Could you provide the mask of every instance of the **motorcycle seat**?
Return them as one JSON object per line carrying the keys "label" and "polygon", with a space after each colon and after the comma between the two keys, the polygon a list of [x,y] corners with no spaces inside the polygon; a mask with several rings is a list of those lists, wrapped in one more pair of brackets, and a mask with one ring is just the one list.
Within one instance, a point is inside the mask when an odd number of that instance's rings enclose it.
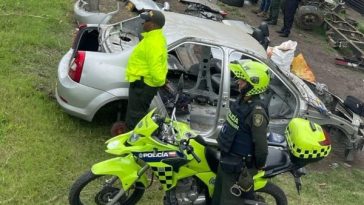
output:
{"label": "motorcycle seat", "polygon": [[217,148],[217,147],[210,146],[206,146],[205,149],[205,153],[206,159],[211,170],[215,173],[217,173],[220,157],[220,152]]}

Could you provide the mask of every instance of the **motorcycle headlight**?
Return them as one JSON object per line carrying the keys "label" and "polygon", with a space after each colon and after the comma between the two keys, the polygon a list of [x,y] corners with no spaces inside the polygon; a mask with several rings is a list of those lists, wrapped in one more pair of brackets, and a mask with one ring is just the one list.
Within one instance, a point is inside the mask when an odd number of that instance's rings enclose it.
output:
{"label": "motorcycle headlight", "polygon": [[128,143],[133,143],[139,140],[140,136],[141,135],[137,134],[133,133],[130,137],[129,136]]}
{"label": "motorcycle headlight", "polygon": [[116,140],[114,141],[112,141],[107,144],[107,149],[115,149],[119,146],[120,142],[121,141]]}

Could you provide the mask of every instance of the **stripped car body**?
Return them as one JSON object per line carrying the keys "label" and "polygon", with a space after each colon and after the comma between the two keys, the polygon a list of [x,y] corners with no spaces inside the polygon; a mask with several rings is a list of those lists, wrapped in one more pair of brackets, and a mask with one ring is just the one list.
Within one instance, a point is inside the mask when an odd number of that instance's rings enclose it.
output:
{"label": "stripped car body", "polygon": [[[185,110],[181,110],[177,115],[178,119],[187,123],[210,143],[216,143],[216,138],[228,111],[230,102],[235,100],[238,94],[228,66],[231,61],[238,60],[250,59],[264,63],[270,68],[271,78],[270,87],[263,97],[269,108],[270,122],[269,126],[272,131],[283,134],[286,126],[292,117],[302,117],[316,122],[329,128],[334,127],[341,131],[346,138],[348,154],[355,150],[363,136],[359,134],[359,126],[363,126],[362,120],[348,110],[350,116],[345,118],[327,109],[325,105],[302,80],[292,74],[281,71],[267,56],[265,49],[246,30],[221,23],[186,15],[169,12],[163,12],[166,18],[166,25],[162,28],[168,43],[168,73],[167,78],[172,85],[176,84],[182,74],[184,75]],[[56,97],[59,104],[67,113],[86,120],[91,121],[98,110],[112,102],[127,101],[129,84],[125,79],[125,68],[132,49],[139,41],[142,21],[138,16],[121,22],[109,25],[89,25],[80,29],[73,46],[60,61],[58,69],[58,79],[56,91]],[[162,88],[159,94],[152,103],[162,113],[167,113],[171,93]]]}

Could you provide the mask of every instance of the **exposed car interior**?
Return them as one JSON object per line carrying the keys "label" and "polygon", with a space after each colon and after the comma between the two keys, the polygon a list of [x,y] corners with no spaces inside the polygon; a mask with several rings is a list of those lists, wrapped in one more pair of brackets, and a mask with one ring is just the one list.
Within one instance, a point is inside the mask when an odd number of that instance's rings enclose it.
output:
{"label": "exposed car interior", "polygon": [[[168,112],[172,111],[172,106],[171,101],[175,99],[174,97],[177,91],[176,85],[183,74],[183,93],[177,104],[177,116],[178,120],[184,121],[190,124],[191,128],[201,133],[207,132],[215,127],[217,122],[217,110],[218,98],[221,88],[222,56],[222,49],[199,44],[186,43],[178,46],[169,52],[168,59],[169,71],[167,77],[169,82],[168,86],[164,87],[160,90],[159,94]],[[295,109],[297,105],[295,98],[291,92],[273,72],[271,72],[271,81],[269,89],[261,96],[268,106],[269,114],[271,119],[289,119],[293,117]],[[239,94],[238,88],[231,74],[230,87],[230,101],[234,101]],[[252,59],[240,53],[235,52],[230,55],[229,63],[233,60]]]}
{"label": "exposed car interior", "polygon": [[215,127],[216,121],[216,114],[219,90],[213,90],[211,75],[218,72],[211,61],[212,57],[211,51],[211,47],[197,44],[187,43],[181,45],[169,52],[168,58],[169,70],[167,78],[169,81],[169,88],[162,88],[159,93],[165,106],[167,111],[171,111],[170,101],[173,100],[176,90],[176,85],[183,73],[183,93],[177,104],[177,116],[178,120],[184,121],[189,123],[192,129],[202,133],[206,132]]}

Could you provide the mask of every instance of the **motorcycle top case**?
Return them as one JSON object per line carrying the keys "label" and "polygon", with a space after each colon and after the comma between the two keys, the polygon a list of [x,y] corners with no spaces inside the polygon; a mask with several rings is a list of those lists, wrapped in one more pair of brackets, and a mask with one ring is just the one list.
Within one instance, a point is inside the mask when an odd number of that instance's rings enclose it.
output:
{"label": "motorcycle top case", "polygon": [[292,158],[296,161],[307,163],[320,160],[325,157],[330,153],[331,149],[331,143],[328,135],[324,133],[324,132],[321,126],[317,124],[301,118],[293,118],[289,123],[286,129],[285,134]]}
{"label": "motorcycle top case", "polygon": [[364,116],[364,103],[355,97],[351,96],[347,96],[343,104],[355,113],[361,116]]}

